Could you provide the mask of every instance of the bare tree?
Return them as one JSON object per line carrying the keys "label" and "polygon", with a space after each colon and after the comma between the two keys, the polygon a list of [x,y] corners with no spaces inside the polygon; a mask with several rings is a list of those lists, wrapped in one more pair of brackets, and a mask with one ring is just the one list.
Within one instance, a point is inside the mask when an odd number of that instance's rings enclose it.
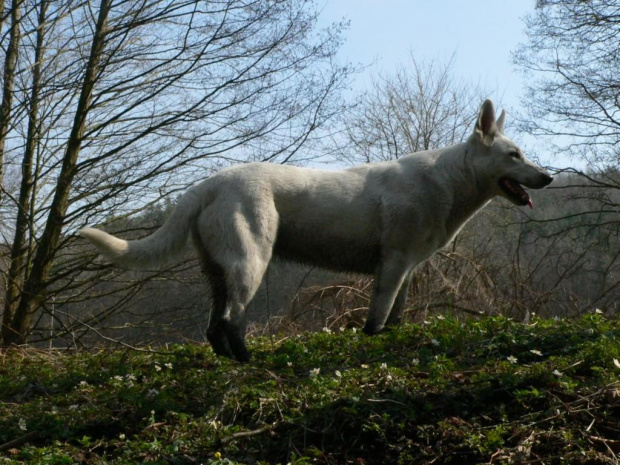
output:
{"label": "bare tree", "polygon": [[574,0],[539,0],[535,12],[525,17],[525,30],[529,40],[521,45],[514,55],[515,63],[528,74],[526,99],[528,114],[526,129],[535,136],[553,136],[556,148],[566,154],[582,157],[593,166],[618,165],[620,161],[617,146],[620,135],[620,101],[618,88],[620,81],[617,71],[620,67],[620,57],[617,52],[616,42],[620,31],[620,4],[611,0],[585,2]]}
{"label": "bare tree", "polygon": [[514,55],[515,62],[528,74],[526,101],[526,114],[523,120],[523,128],[532,134],[548,140],[555,153],[564,157],[580,160],[587,165],[586,171],[571,168],[560,170],[569,173],[565,182],[556,184],[559,198],[555,208],[545,220],[543,235],[550,238],[562,236],[575,246],[562,255],[563,268],[579,271],[590,280],[590,287],[597,290],[578,306],[580,312],[594,305],[605,305],[612,309],[620,294],[620,260],[617,251],[620,247],[618,240],[620,228],[620,153],[618,148],[620,141],[620,57],[616,46],[620,31],[620,4],[610,0],[587,2],[575,0],[539,0],[535,11],[526,17],[525,22],[528,41],[521,45]]}
{"label": "bare tree", "polygon": [[[28,111],[28,120],[23,159],[21,164],[22,176],[17,207],[15,225],[15,232],[11,250],[5,298],[4,316],[8,319],[16,314],[20,294],[23,284],[23,278],[32,265],[29,261],[29,256],[32,251],[32,241],[28,243],[28,232],[34,230],[34,219],[32,215],[31,204],[34,186],[33,177],[33,163],[37,148],[38,132],[38,120],[41,80],[43,43],[48,2],[43,1],[39,6],[38,17],[38,26],[36,38],[35,59],[32,75],[32,85],[30,97],[30,107]],[[19,319],[16,323],[18,327],[25,325]]]}
{"label": "bare tree", "polygon": [[314,135],[342,108],[337,94],[351,70],[334,63],[341,32],[339,25],[320,31],[316,29],[317,11],[314,3],[298,0],[271,2],[248,0],[189,1],[102,0],[96,5],[75,1],[23,0],[23,14],[19,19],[25,40],[16,60],[20,78],[12,92],[14,119],[8,132],[5,164],[21,167],[19,191],[9,193],[4,215],[12,221],[3,232],[13,234],[2,327],[2,344],[24,343],[41,311],[54,296],[55,302],[74,301],[84,294],[84,286],[106,271],[73,246],[72,228],[118,219],[178,192],[223,165],[249,160],[285,163],[294,160],[302,146],[310,151]]}
{"label": "bare tree", "polygon": [[[15,74],[20,36],[21,8],[22,0],[13,0],[9,9],[10,23],[8,37],[8,43],[5,50],[2,95],[2,101],[0,105],[0,187],[3,185],[4,159],[4,155],[7,137],[11,123],[11,115],[14,87]],[[0,5],[0,15],[4,21],[4,0]],[[0,202],[2,198],[2,191],[0,190]],[[2,24],[0,21],[0,31]]]}
{"label": "bare tree", "polygon": [[471,130],[481,98],[480,93],[473,86],[458,82],[452,71],[454,57],[444,63],[437,61],[421,62],[412,55],[409,66],[403,66],[393,74],[378,77],[374,81],[370,90],[362,94],[354,109],[345,117],[345,141],[342,145],[341,156],[354,163],[388,160],[419,151],[451,145],[461,141]]}

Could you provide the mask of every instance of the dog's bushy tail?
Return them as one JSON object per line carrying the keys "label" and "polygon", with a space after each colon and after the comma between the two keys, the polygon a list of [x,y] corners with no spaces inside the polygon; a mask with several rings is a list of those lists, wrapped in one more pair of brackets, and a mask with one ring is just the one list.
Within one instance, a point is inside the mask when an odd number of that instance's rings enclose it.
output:
{"label": "dog's bushy tail", "polygon": [[117,265],[128,268],[145,268],[157,266],[162,264],[182,251],[186,245],[192,221],[197,217],[204,207],[200,199],[192,189],[181,197],[178,204],[162,227],[150,236],[137,240],[123,240],[96,228],[86,228],[79,230],[78,234],[91,242],[106,259]]}

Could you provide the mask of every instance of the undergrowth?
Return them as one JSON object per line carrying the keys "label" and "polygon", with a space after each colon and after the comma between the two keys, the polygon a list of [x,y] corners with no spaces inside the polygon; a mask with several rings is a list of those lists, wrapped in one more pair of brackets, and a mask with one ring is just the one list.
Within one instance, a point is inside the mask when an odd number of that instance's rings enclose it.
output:
{"label": "undergrowth", "polygon": [[407,325],[373,338],[351,329],[285,337],[251,339],[253,361],[244,365],[214,356],[209,346],[178,345],[165,352],[127,350],[70,352],[16,349],[0,352],[0,463],[91,464],[152,463],[171,464],[200,463],[213,465],[243,463],[319,464],[502,463],[618,463],[620,450],[620,322],[595,313],[576,320],[533,320],[528,326],[499,317],[466,322],[439,317],[420,325]]}

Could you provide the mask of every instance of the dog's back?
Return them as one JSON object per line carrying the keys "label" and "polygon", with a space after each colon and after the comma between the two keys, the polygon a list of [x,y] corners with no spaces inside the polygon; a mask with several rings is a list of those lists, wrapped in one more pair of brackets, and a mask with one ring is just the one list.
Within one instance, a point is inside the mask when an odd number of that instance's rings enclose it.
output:
{"label": "dog's back", "polygon": [[[245,206],[247,221],[254,222],[266,221],[267,204],[273,205],[278,224],[274,252],[277,257],[340,271],[374,273],[379,262],[382,237],[387,224],[416,216],[409,211],[416,205],[429,204],[424,200],[415,201],[416,191],[424,192],[420,185],[417,190],[411,186],[423,183],[416,179],[416,164],[428,169],[430,155],[416,154],[404,160],[361,166],[346,170],[328,171],[259,163],[243,165],[224,171],[205,183],[205,187],[218,193],[213,202],[212,217],[219,211],[230,212],[234,203]],[[427,185],[425,195],[432,196],[433,186]],[[253,214],[247,214],[251,205]]]}

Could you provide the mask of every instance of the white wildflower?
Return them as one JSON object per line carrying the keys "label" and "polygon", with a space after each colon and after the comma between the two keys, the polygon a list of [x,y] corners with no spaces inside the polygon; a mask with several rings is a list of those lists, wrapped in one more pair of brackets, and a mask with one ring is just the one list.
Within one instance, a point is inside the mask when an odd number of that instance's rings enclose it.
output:
{"label": "white wildflower", "polygon": [[510,363],[515,364],[519,361],[518,360],[515,356],[508,356],[507,359]]}
{"label": "white wildflower", "polygon": [[173,368],[173,364],[171,363],[165,363],[164,365],[166,368],[171,370]]}
{"label": "white wildflower", "polygon": [[312,368],[314,369],[310,370],[309,375],[310,377],[314,377],[318,376],[320,372],[320,368]]}
{"label": "white wildflower", "polygon": [[125,440],[126,437],[125,434],[121,433],[120,435],[119,433],[119,439],[121,440]]}
{"label": "white wildflower", "polygon": [[620,362],[619,360],[614,358],[613,361],[614,365],[618,368],[620,368]]}
{"label": "white wildflower", "polygon": [[156,364],[155,363],[154,367],[157,372],[161,371],[162,369],[160,365]]}
{"label": "white wildflower", "polygon": [[20,418],[18,422],[18,424],[19,428],[23,431],[26,431],[27,429],[26,421],[24,418]]}
{"label": "white wildflower", "polygon": [[330,328],[326,327],[325,327],[321,330],[324,332],[328,334],[331,334],[332,332]]}
{"label": "white wildflower", "polygon": [[385,362],[381,364],[380,369],[383,370],[387,370],[387,365]]}
{"label": "white wildflower", "polygon": [[561,377],[562,375],[563,377],[563,373],[556,369],[552,372],[555,376]]}
{"label": "white wildflower", "polygon": [[538,356],[542,356],[543,355],[541,351],[534,349],[530,350],[531,353]]}
{"label": "white wildflower", "polygon": [[440,342],[436,339],[432,339],[431,342],[431,344],[435,346],[439,346],[440,344]]}
{"label": "white wildflower", "polygon": [[335,376],[339,378],[343,377],[342,376],[341,372],[338,370],[335,371]]}
{"label": "white wildflower", "polygon": [[411,363],[415,366],[419,365],[420,361],[418,360],[420,359],[414,358]]}
{"label": "white wildflower", "polygon": [[603,311],[601,309],[597,308],[596,310],[595,308],[595,314],[603,314]]}

